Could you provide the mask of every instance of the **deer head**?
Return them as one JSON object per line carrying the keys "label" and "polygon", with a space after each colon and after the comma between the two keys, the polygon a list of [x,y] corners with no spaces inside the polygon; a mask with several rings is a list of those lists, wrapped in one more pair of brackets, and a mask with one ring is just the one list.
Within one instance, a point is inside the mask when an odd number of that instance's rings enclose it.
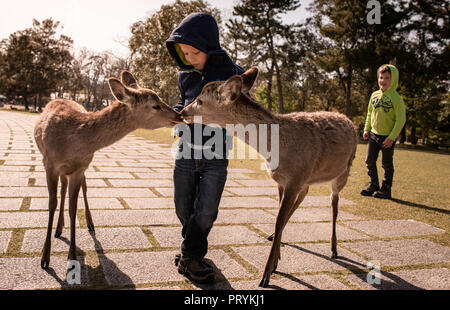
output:
{"label": "deer head", "polygon": [[137,83],[133,75],[127,71],[122,71],[121,76],[121,81],[115,78],[110,78],[108,81],[111,91],[116,100],[123,104],[127,105],[135,117],[140,128],[152,129],[169,126],[173,126],[181,121],[180,114],[167,104],[153,91],[145,88],[141,88]]}
{"label": "deer head", "polygon": [[225,81],[215,82],[211,82],[205,85],[201,93],[196,99],[196,100],[182,110],[181,115],[184,120],[189,123],[193,121],[193,116],[202,116],[202,120],[205,124],[210,123],[223,124],[225,115],[230,115],[230,113],[239,103],[239,98],[247,93],[252,87],[258,75],[258,67],[253,67],[241,75],[234,75]]}

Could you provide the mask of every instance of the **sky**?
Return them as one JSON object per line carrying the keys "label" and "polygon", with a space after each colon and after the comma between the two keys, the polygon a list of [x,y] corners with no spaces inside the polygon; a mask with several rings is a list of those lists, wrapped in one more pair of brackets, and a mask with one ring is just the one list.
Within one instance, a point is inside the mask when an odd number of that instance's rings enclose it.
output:
{"label": "sky", "polygon": [[[84,47],[99,52],[107,50],[125,58],[128,54],[126,43],[131,36],[130,27],[133,23],[150,16],[164,4],[169,4],[175,1],[159,0],[51,0],[16,0],[12,1],[0,0],[0,40],[7,38],[13,32],[31,27],[33,18],[41,21],[52,16],[54,21],[60,21],[63,26],[61,33],[73,38],[75,50]],[[231,18],[233,5],[240,0],[206,0],[213,6],[222,10],[223,19]],[[312,0],[302,0],[302,6],[297,10],[288,14],[283,18],[286,23],[298,22],[308,17],[305,9]]]}

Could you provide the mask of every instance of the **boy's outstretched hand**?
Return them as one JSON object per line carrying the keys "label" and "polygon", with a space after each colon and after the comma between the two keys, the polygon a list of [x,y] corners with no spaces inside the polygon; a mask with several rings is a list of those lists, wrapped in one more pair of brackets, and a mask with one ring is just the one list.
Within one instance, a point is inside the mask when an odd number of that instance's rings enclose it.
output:
{"label": "boy's outstretched hand", "polygon": [[391,148],[393,144],[393,140],[392,140],[388,138],[386,138],[383,143],[383,147],[386,148]]}

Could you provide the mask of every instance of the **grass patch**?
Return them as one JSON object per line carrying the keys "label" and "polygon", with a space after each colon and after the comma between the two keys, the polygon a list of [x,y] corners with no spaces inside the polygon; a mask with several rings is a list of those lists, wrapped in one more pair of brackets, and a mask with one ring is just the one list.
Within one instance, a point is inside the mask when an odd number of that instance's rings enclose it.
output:
{"label": "grass patch", "polygon": [[[432,241],[448,246],[450,245],[450,177],[450,158],[448,152],[438,152],[425,149],[397,146],[394,156],[394,182],[392,190],[393,200],[382,200],[369,197],[364,197],[359,194],[360,190],[368,185],[369,179],[365,165],[366,144],[359,144],[357,150],[356,157],[353,163],[351,174],[347,184],[342,193],[342,197],[354,201],[355,205],[342,206],[341,209],[367,219],[391,220],[396,219],[414,219],[445,230],[447,233],[426,237]],[[132,134],[152,140],[158,143],[172,145],[176,140],[171,134],[172,128],[163,128],[155,130],[137,130]],[[269,179],[268,174],[260,169],[262,159],[252,160],[232,159],[229,164],[229,168],[244,168],[256,171],[251,176],[258,179]],[[329,184],[324,185],[312,186],[308,195],[330,195]],[[384,172],[381,166],[381,153],[378,163],[379,175],[381,179]]]}

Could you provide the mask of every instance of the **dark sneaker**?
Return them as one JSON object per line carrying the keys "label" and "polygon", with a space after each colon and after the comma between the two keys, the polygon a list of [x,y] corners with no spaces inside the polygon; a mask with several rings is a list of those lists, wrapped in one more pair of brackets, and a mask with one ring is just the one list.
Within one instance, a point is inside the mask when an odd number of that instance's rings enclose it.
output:
{"label": "dark sneaker", "polygon": [[196,259],[187,257],[183,255],[180,258],[178,262],[178,272],[194,282],[203,284],[210,283],[214,282],[215,279],[214,272],[211,266],[205,263],[201,260]]}
{"label": "dark sneaker", "polygon": [[387,185],[388,184],[383,184],[380,190],[376,192],[375,192],[374,196],[375,198],[386,199],[391,199],[391,186]]}
{"label": "dark sneaker", "polygon": [[364,189],[360,192],[361,195],[366,196],[371,196],[380,189],[378,185],[371,183],[368,188]]}

